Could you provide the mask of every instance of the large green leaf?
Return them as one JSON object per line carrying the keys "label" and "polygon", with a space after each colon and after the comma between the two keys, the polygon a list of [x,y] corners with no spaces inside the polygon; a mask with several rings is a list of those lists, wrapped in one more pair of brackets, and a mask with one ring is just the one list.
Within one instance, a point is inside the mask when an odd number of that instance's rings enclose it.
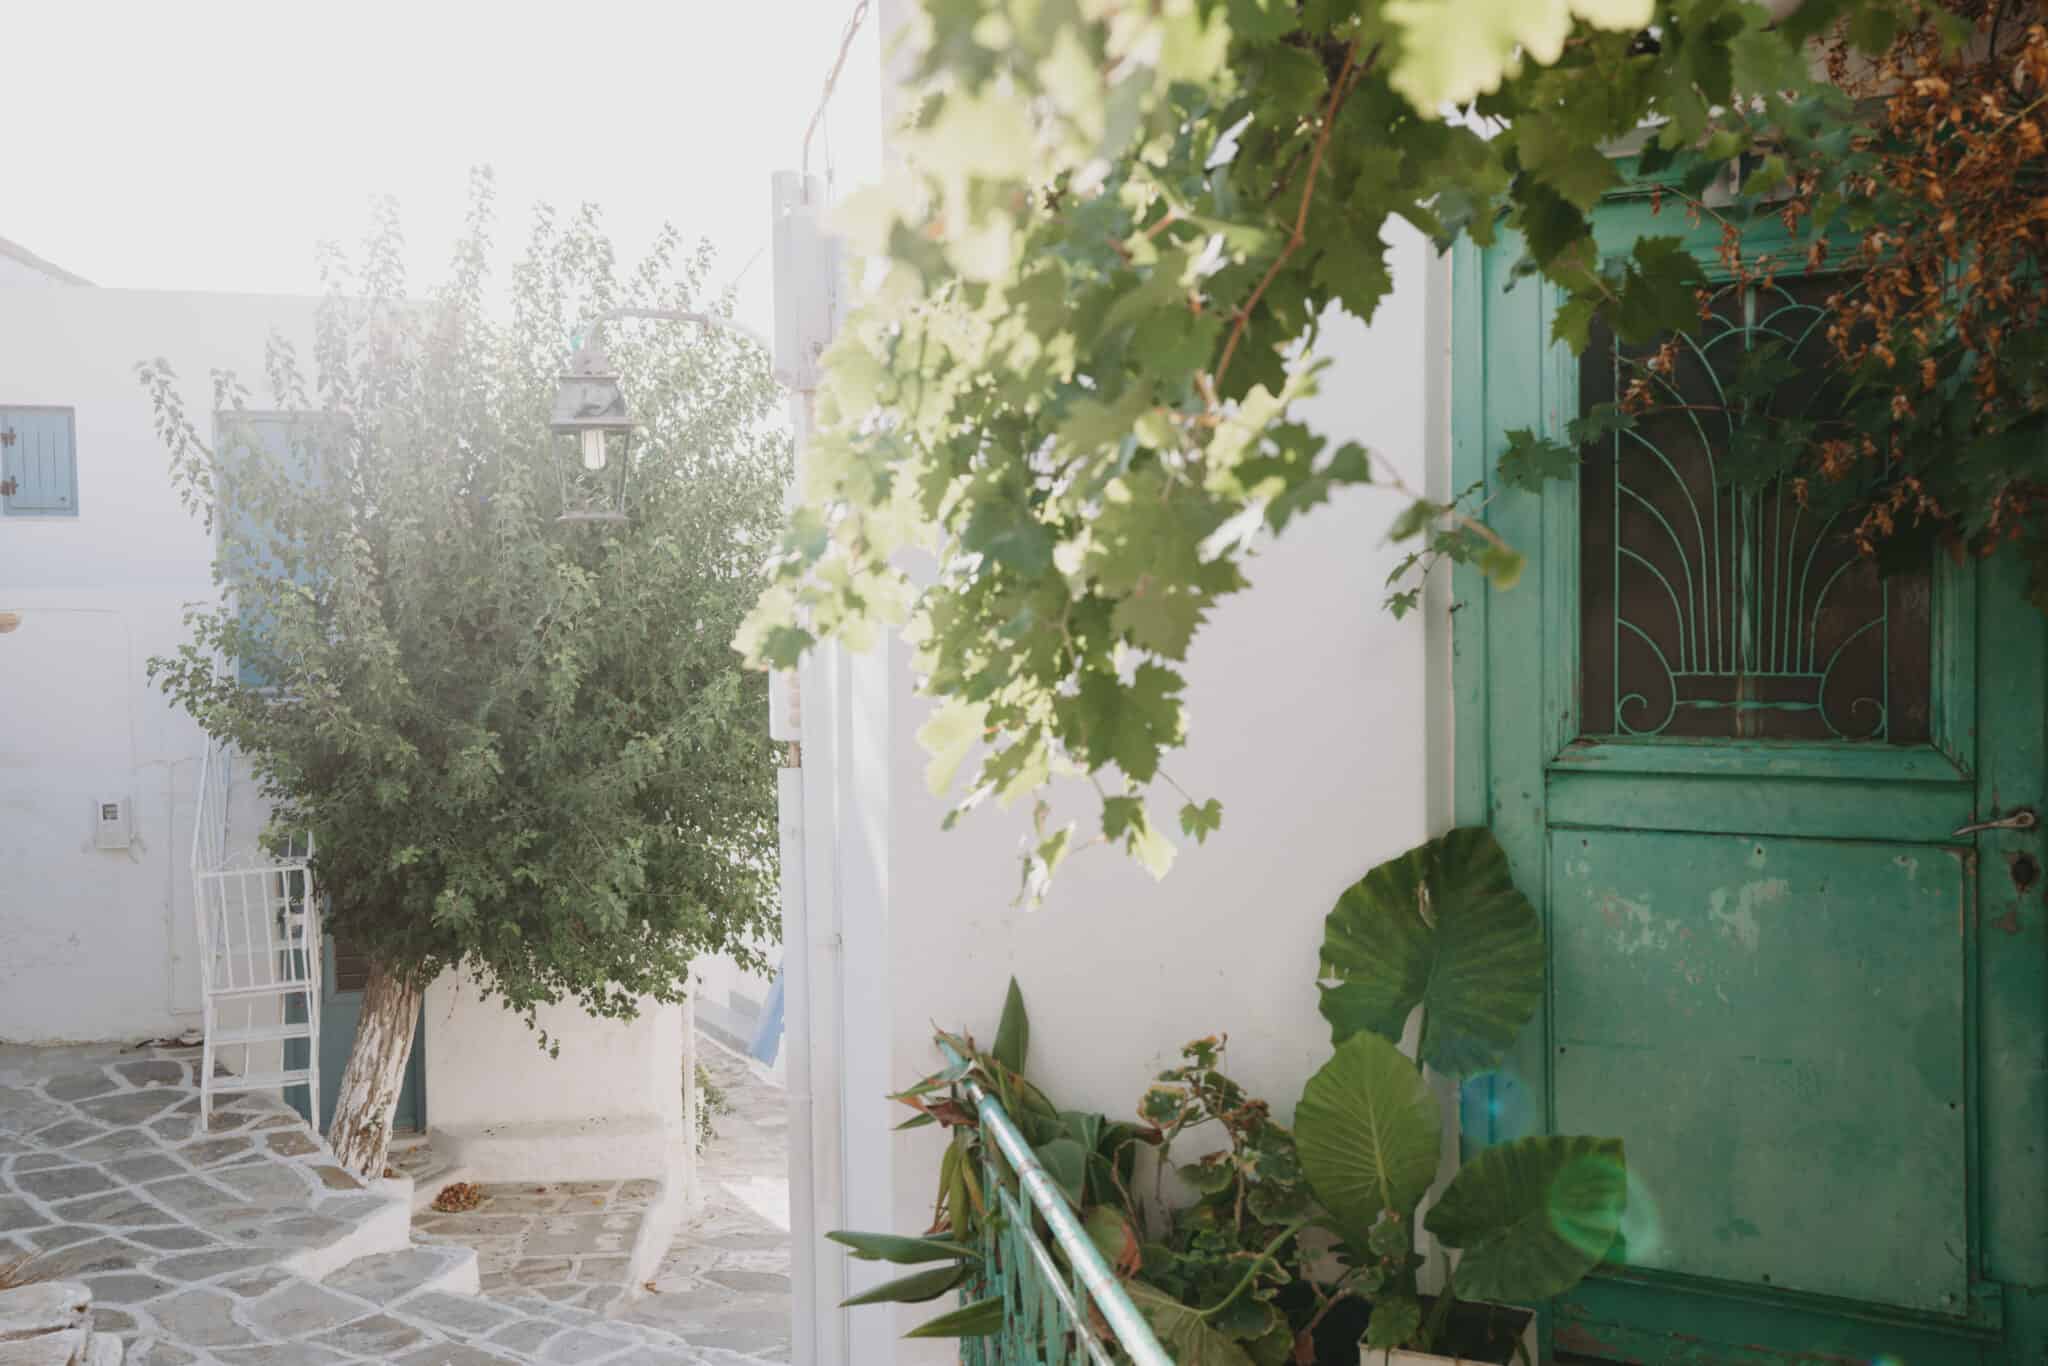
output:
{"label": "large green leaf", "polygon": [[1384,1209],[1411,1212],[1433,1179],[1439,1157],[1439,1117],[1436,1101],[1414,1064],[1389,1043],[1373,1034],[1358,1034],[1346,1040],[1308,1082],[1296,1111],[1295,1134],[1301,1166],[1316,1196],[1349,1236],[1361,1244]]}
{"label": "large green leaf", "polygon": [[1041,1165],[1077,1209],[1083,1204],[1088,1154],[1075,1139],[1062,1137],[1036,1147],[1034,1151]]}
{"label": "large green leaf", "polygon": [[1389,1295],[1375,1301],[1369,1322],[1365,1342],[1370,1349],[1388,1351],[1404,1347],[1414,1338],[1421,1327],[1422,1319],[1421,1305],[1414,1297],[1406,1295]]}
{"label": "large green leaf", "polygon": [[1146,1317],[1177,1366],[1256,1366],[1238,1341],[1212,1327],[1198,1311],[1150,1285],[1137,1281],[1128,1281],[1123,1284],[1127,1294]]}
{"label": "large green leaf", "polygon": [[1028,1052],[1029,1024],[1020,988],[1013,976],[1009,983],[1004,1006],[991,1052],[996,1059],[1013,1072],[1023,1073]]}
{"label": "large green leaf", "polygon": [[1003,1325],[1004,1303],[1002,1296],[998,1295],[975,1301],[927,1321],[905,1334],[905,1338],[956,1338],[990,1336],[1000,1331]]}
{"label": "large green leaf", "polygon": [[1529,1303],[1563,1293],[1587,1274],[1610,1249],[1626,1205],[1625,1155],[1621,1140],[1573,1136],[1537,1136],[1485,1149],[1464,1166],[1426,1217],[1426,1226],[1442,1241],[1463,1251],[1453,1279],[1458,1295],[1470,1299]]}
{"label": "large green leaf", "polygon": [[842,1230],[828,1232],[825,1237],[851,1249],[855,1257],[864,1260],[881,1260],[907,1265],[955,1259],[980,1259],[978,1250],[969,1245],[941,1239]]}
{"label": "large green leaf", "polygon": [[1326,919],[1322,966],[1336,984],[1322,987],[1321,1009],[1338,1044],[1363,1030],[1397,1042],[1415,1006],[1424,1007],[1419,1057],[1438,1071],[1462,1075],[1492,1066],[1532,1015],[1541,999],[1543,962],[1541,935],[1535,910],[1513,885],[1504,853],[1488,829],[1469,826],[1455,830],[1372,869],[1344,893]]}
{"label": "large green leaf", "polygon": [[968,1273],[964,1263],[932,1268],[894,1279],[848,1298],[841,1303],[841,1308],[888,1302],[919,1303],[928,1301],[958,1286]]}

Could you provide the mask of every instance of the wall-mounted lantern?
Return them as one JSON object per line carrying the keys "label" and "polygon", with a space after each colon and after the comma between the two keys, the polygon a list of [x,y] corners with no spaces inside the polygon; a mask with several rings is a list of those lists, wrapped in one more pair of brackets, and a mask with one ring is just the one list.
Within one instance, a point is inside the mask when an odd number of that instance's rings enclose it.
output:
{"label": "wall-mounted lantern", "polygon": [[563,510],[559,522],[618,523],[628,521],[625,508],[626,490],[632,463],[628,449],[635,424],[603,346],[599,327],[593,326],[587,340],[575,350],[559,380],[550,427],[555,434],[576,436],[578,460],[562,462]]}

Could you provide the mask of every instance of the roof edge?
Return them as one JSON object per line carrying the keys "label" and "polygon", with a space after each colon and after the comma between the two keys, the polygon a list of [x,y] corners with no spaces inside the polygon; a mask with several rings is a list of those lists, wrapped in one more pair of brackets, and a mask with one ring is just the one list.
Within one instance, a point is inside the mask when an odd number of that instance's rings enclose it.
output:
{"label": "roof edge", "polygon": [[48,276],[57,282],[68,285],[92,287],[92,282],[45,259],[4,237],[0,237],[0,257],[6,257]]}

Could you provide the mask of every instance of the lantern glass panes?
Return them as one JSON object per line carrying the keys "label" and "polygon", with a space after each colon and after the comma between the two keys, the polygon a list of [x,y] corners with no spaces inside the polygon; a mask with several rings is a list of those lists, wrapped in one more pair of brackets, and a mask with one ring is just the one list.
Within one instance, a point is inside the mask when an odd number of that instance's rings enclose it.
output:
{"label": "lantern glass panes", "polygon": [[563,510],[560,521],[619,522],[626,520],[624,501],[631,461],[627,447],[634,424],[623,393],[600,341],[595,336],[575,351],[564,374],[560,375],[551,424],[554,433],[577,437],[577,460],[562,460]]}

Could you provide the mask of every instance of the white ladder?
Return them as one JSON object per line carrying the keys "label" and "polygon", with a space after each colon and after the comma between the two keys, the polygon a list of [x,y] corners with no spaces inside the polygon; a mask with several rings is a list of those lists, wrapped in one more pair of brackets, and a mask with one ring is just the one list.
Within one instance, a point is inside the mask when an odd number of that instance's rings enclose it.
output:
{"label": "white ladder", "polygon": [[[202,765],[193,846],[194,909],[200,954],[204,1042],[199,1077],[202,1129],[209,1127],[214,1093],[306,1087],[308,1117],[316,1133],[320,1129],[318,1059],[321,952],[317,899],[311,870],[312,844],[310,834],[274,857],[257,848],[233,849],[230,828],[230,755],[217,743],[210,745]],[[306,1040],[305,1066],[284,1067],[284,1045],[291,1040]],[[239,1072],[221,1072],[223,1050],[241,1048]],[[295,996],[302,1019],[287,1019]]]}

